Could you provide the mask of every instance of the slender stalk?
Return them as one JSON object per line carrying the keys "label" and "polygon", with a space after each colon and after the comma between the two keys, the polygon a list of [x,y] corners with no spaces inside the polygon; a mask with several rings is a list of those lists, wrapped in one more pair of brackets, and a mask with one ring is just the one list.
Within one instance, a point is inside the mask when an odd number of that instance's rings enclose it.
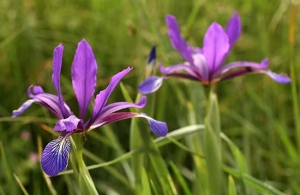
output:
{"label": "slender stalk", "polygon": [[97,195],[98,193],[95,186],[93,181],[84,162],[83,157],[83,136],[80,134],[74,134],[70,139],[72,146],[73,151],[75,155],[79,172],[79,185],[81,193],[87,195]]}
{"label": "slender stalk", "polygon": [[294,52],[295,34],[296,16],[297,10],[295,5],[291,3],[290,13],[290,17],[289,36],[289,47],[290,71],[290,75],[292,80],[291,85],[293,104],[293,108],[295,125],[296,127],[297,141],[298,151],[300,151],[300,120],[299,105],[298,98],[297,81],[296,77],[297,73],[295,68],[294,59]]}

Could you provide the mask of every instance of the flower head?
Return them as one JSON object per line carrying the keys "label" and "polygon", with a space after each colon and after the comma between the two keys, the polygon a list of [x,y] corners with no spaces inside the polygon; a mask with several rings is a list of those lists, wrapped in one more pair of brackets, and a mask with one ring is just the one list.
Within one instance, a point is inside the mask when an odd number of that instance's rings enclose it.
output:
{"label": "flower head", "polygon": [[94,105],[91,117],[86,120],[86,115],[88,107],[93,98],[95,90],[96,84],[97,64],[92,49],[86,40],[83,40],[78,43],[71,70],[73,88],[79,105],[79,115],[74,115],[70,108],[65,102],[62,95],[60,85],[60,76],[62,64],[63,50],[64,48],[62,43],[54,49],[53,58],[53,69],[52,82],[56,90],[57,95],[45,93],[40,86],[30,86],[28,89],[28,96],[31,98],[25,102],[19,109],[13,111],[12,117],[16,117],[23,113],[33,102],[38,103],[46,108],[58,118],[58,120],[53,129],[62,133],[59,138],[48,143],[43,152],[41,160],[41,164],[44,172],[50,176],[54,176],[66,169],[71,148],[69,138],[74,133],[86,132],[101,126],[125,119],[136,117],[143,117],[147,120],[153,133],[159,136],[165,136],[168,131],[166,123],[155,120],[143,113],[125,112],[117,112],[127,108],[143,108],[146,104],[147,97],[143,96],[138,103],[124,102],[118,102],[107,104],[109,98],[115,87],[124,76],[130,72],[131,68],[128,68],[116,74],[112,77],[108,86],[97,95],[94,101]]}
{"label": "flower head", "polygon": [[231,49],[241,34],[241,22],[238,14],[235,13],[229,21],[226,28],[224,30],[221,25],[215,22],[211,24],[205,34],[202,48],[195,48],[191,46],[182,38],[176,18],[171,15],[166,15],[166,22],[168,26],[168,32],[173,48],[177,50],[185,61],[186,62],[166,67],[160,65],[159,69],[163,76],[163,77],[152,76],[139,85],[139,91],[143,94],[151,93],[157,90],[165,78],[172,77],[184,78],[201,82],[205,85],[207,85],[227,79],[246,74],[253,73],[259,73],[266,74],[278,83],[290,83],[290,78],[284,75],[278,74],[266,69],[269,63],[268,59],[264,59],[259,63],[255,62],[243,61],[232,62],[228,64],[224,65],[224,63]]}

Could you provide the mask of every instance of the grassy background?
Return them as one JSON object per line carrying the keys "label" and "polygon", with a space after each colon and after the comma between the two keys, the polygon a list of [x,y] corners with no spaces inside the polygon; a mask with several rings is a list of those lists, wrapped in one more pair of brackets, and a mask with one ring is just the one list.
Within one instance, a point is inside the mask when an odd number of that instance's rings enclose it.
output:
{"label": "grassy background", "polygon": [[[259,61],[266,57],[270,59],[270,67],[273,71],[290,73],[291,69],[297,77],[293,81],[297,90],[299,82],[298,76],[300,59],[299,52],[299,33],[295,33],[295,47],[289,42],[290,16],[292,4],[287,1],[265,1],[257,0],[240,2],[231,0],[217,1],[182,1],[178,0],[154,1],[121,0],[117,1],[105,0],[77,1],[59,0],[46,1],[32,0],[0,0],[0,97],[0,194],[23,194],[12,174],[15,173],[30,194],[51,194],[35,156],[39,149],[56,136],[50,134],[55,120],[45,109],[35,105],[19,118],[10,119],[11,112],[27,99],[26,90],[30,84],[40,85],[48,92],[55,92],[51,83],[52,67],[52,54],[54,47],[61,43],[65,46],[62,75],[62,87],[65,98],[75,111],[77,109],[70,78],[70,69],[77,42],[84,38],[92,45],[98,64],[98,91],[104,88],[113,74],[129,66],[135,68],[122,82],[132,98],[136,97],[138,84],[143,78],[144,65],[149,51],[152,45],[157,45],[158,62],[168,65],[181,60],[179,55],[171,48],[164,19],[166,14],[176,15],[184,36],[192,46],[201,46],[204,33],[211,22],[216,21],[224,26],[235,10],[239,12],[242,22],[243,33],[229,57],[228,61],[239,60]],[[300,120],[292,109],[299,97],[297,93],[292,95],[291,85],[281,85],[262,75],[251,75],[220,83],[217,88],[222,124],[222,130],[238,147],[244,155],[249,174],[263,182],[267,182],[287,194],[300,194],[300,142],[296,122]],[[201,84],[169,79],[157,94],[153,117],[167,122],[171,131],[192,123],[188,110],[196,110],[198,122],[203,122],[205,108]],[[85,145],[88,155],[86,164],[91,165],[114,159],[119,156],[120,152],[129,151],[129,135],[130,121],[125,121],[100,128],[88,134],[88,141]],[[114,192],[121,194],[129,194],[134,191],[126,174],[124,162],[90,171],[99,191],[106,194]],[[160,148],[169,170],[171,162],[177,165],[187,181],[188,188],[192,188],[198,183],[191,178],[193,165],[190,153],[172,144]],[[52,178],[52,183],[58,194],[74,194],[76,188],[71,174]],[[222,156],[225,164],[235,166],[229,151],[224,146]],[[119,86],[111,97],[110,102],[124,100]],[[145,121],[139,121],[139,125],[149,131]],[[300,15],[296,15],[294,25],[298,28]],[[256,190],[250,190],[248,194],[257,194]],[[182,140],[181,144],[188,145],[188,140]],[[182,183],[174,182],[180,190]],[[145,110],[151,110],[150,102]]]}

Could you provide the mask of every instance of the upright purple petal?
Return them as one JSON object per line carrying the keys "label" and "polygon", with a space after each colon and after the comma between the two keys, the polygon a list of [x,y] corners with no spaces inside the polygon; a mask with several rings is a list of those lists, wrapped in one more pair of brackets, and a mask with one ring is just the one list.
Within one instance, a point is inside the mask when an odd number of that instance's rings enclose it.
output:
{"label": "upright purple petal", "polygon": [[226,32],[228,36],[229,40],[230,48],[232,47],[240,36],[241,34],[241,21],[239,16],[237,12],[236,11],[229,21],[226,28]]}
{"label": "upright purple petal", "polygon": [[212,73],[219,68],[222,64],[226,55],[228,52],[230,47],[229,43],[228,36],[221,26],[217,23],[215,22],[210,25],[210,26],[207,31],[204,38],[203,49],[203,53],[206,59],[207,64],[210,71]]}
{"label": "upright purple petal", "polygon": [[92,49],[86,40],[81,40],[78,44],[75,56],[73,61],[72,68],[72,82],[74,91],[79,105],[80,111],[80,118],[84,118],[86,112],[89,104],[94,93],[96,83],[97,65]]}
{"label": "upright purple petal", "polygon": [[152,76],[150,77],[141,83],[138,87],[139,92],[143,94],[149,94],[154,92],[158,90],[161,86],[163,82],[164,78],[162,77],[154,76]]}
{"label": "upright purple petal", "polygon": [[61,119],[58,121],[53,129],[56,131],[65,131],[70,132],[76,129],[78,125],[79,121],[80,123],[80,119],[78,119],[75,115],[71,115],[71,116],[65,119]]}
{"label": "upright purple petal", "polygon": [[64,171],[67,168],[69,155],[71,147],[70,148],[69,136],[60,136],[58,139],[54,140],[47,144],[42,154],[41,161],[41,165],[43,170],[47,175],[51,176],[55,176],[60,172]]}
{"label": "upright purple petal", "polygon": [[174,49],[178,50],[182,57],[187,61],[193,66],[194,66],[192,55],[192,49],[181,36],[179,27],[177,21],[175,17],[171,15],[167,15],[166,18],[166,22],[168,26],[168,34],[172,45]]}
{"label": "upright purple petal", "polygon": [[105,104],[107,103],[108,99],[115,88],[116,86],[124,76],[130,72],[131,68],[129,66],[128,68],[123,70],[112,77],[109,84],[105,90],[103,90],[96,96],[95,103],[92,115],[90,122],[92,124],[95,120],[95,119],[99,114]]}
{"label": "upright purple petal", "polygon": [[64,117],[68,117],[68,113],[64,105],[64,101],[62,95],[60,85],[60,78],[62,63],[63,52],[64,48],[62,44],[60,44],[54,49],[53,56],[53,67],[52,82],[57,92],[58,98],[58,103],[62,113]]}

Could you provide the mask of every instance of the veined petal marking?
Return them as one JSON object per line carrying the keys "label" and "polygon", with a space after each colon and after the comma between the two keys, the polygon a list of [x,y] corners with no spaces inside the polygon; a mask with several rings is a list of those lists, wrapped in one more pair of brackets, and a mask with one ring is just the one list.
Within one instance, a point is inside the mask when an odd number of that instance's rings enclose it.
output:
{"label": "veined petal marking", "polygon": [[66,168],[68,164],[69,155],[71,148],[69,139],[69,135],[65,135],[67,136],[61,136],[57,139],[52,141],[47,144],[43,152],[41,160],[41,165],[43,170],[46,174],[50,176],[54,176],[58,174],[60,172],[66,169]]}

